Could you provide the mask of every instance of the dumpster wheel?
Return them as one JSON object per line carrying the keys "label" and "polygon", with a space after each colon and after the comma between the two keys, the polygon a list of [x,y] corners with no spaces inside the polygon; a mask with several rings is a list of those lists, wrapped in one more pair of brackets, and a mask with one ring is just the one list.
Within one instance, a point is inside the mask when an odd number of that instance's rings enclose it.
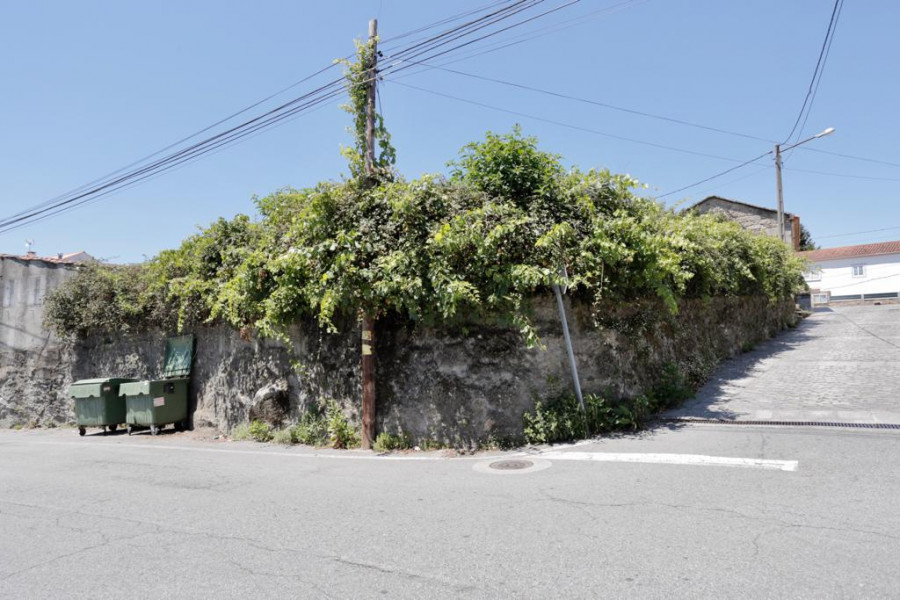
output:
{"label": "dumpster wheel", "polygon": [[79,434],[80,436],[84,436],[86,434],[86,430],[85,427],[81,426],[78,429]]}
{"label": "dumpster wheel", "polygon": [[153,425],[151,425],[150,430],[151,435],[155,436],[159,433],[159,429],[157,426]]}
{"label": "dumpster wheel", "polygon": [[109,432],[114,432],[117,430],[118,426],[118,424],[111,424],[109,427]]}
{"label": "dumpster wheel", "polygon": [[127,434],[130,436],[132,435],[132,431],[133,431],[131,424],[127,425],[126,430]]}

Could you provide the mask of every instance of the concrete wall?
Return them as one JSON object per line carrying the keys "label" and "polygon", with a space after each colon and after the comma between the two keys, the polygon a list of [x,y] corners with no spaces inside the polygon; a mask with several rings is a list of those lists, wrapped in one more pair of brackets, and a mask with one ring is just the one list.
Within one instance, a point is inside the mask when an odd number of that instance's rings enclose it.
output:
{"label": "concrete wall", "polygon": [[32,260],[3,256],[0,260],[0,426],[8,426],[52,414],[58,423],[66,420],[65,414],[52,409],[52,405],[65,406],[65,399],[60,397],[68,369],[59,367],[69,363],[67,348],[42,327],[43,297],[74,273],[72,266],[39,260]]}
{"label": "concrete wall", "polygon": [[[841,259],[815,262],[813,269],[803,275],[810,289],[831,292],[832,297],[850,295],[894,293],[900,292],[900,253],[883,255]],[[863,276],[853,276],[853,266],[863,266]]]}
{"label": "concrete wall", "polygon": [[[751,206],[715,197],[710,197],[691,209],[701,214],[720,214],[739,223],[745,229],[775,237],[778,237],[777,213],[775,211]],[[794,228],[792,224],[792,215],[786,213],[784,222],[785,240],[789,246],[794,247]]]}
{"label": "concrete wall", "polygon": [[[376,325],[378,429],[467,446],[491,436],[520,436],[522,412],[532,409],[536,400],[570,389],[569,370],[553,298],[544,296],[535,301],[535,321],[546,348],[526,349],[518,332],[475,325],[455,331],[417,330],[385,319]],[[290,345],[270,340],[243,340],[235,330],[222,326],[198,328],[195,364],[191,380],[195,425],[207,425],[226,430],[257,416],[286,426],[321,398],[334,398],[357,422],[360,393],[359,356],[359,328],[350,322],[337,334],[326,334],[313,324],[297,325],[290,333]],[[603,327],[595,327],[585,307],[569,305],[574,347],[584,390],[627,398],[651,389],[659,379],[663,365],[670,363],[699,383],[718,361],[778,332],[794,320],[793,302],[771,304],[764,298],[718,299],[685,302],[674,318],[654,302],[606,313]],[[72,345],[70,366],[64,380],[103,376],[154,377],[160,373],[165,335],[161,332],[148,332],[126,337],[98,336]],[[70,408],[57,406],[56,418],[64,418]]]}

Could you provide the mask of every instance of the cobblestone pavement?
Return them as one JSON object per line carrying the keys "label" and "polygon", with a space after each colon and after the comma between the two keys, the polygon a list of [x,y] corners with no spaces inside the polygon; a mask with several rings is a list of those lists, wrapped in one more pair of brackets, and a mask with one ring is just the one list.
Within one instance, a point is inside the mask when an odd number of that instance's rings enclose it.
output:
{"label": "cobblestone pavement", "polygon": [[797,328],[784,333],[751,351],[724,363],[697,395],[682,408],[666,413],[670,417],[719,418],[745,420],[784,420],[900,423],[900,305],[835,307],[822,309],[803,321]]}

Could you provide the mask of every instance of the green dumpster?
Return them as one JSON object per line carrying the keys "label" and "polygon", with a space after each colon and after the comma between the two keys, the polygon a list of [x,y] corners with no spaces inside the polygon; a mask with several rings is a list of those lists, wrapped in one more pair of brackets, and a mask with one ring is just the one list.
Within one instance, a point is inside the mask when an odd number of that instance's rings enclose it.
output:
{"label": "green dumpster", "polygon": [[187,426],[189,409],[189,383],[194,347],[193,334],[169,339],[166,344],[162,379],[139,381],[122,384],[119,388],[119,395],[124,397],[125,417],[128,433],[132,433],[134,427],[148,427],[154,436],[168,424],[173,424],[176,430],[181,431]]}
{"label": "green dumpster", "polygon": [[125,402],[119,395],[120,384],[136,381],[129,378],[97,378],[76,381],[69,387],[69,395],[75,402],[76,425],[81,436],[85,435],[87,427],[101,427],[105,430],[115,431],[119,424],[125,423],[126,419]]}

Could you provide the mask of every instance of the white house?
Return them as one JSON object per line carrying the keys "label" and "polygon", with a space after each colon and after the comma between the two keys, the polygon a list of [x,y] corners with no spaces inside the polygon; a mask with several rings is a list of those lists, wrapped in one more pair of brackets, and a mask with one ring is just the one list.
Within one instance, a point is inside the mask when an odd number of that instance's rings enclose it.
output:
{"label": "white house", "polygon": [[812,266],[809,272],[805,273],[804,277],[813,294],[813,304],[820,304],[832,301],[841,301],[896,298],[900,297],[900,241],[894,241],[823,249],[797,253],[809,261]]}

